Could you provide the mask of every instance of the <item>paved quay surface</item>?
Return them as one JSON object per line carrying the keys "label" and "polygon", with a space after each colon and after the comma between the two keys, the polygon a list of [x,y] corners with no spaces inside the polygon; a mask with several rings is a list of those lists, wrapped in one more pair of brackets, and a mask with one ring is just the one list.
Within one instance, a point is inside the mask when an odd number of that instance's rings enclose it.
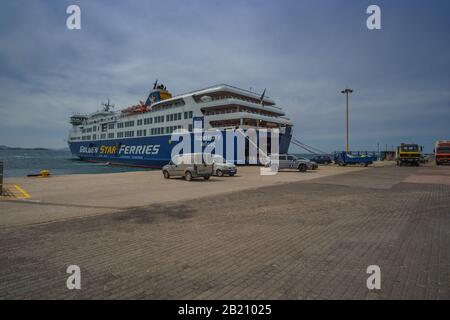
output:
{"label": "paved quay surface", "polygon": [[[282,171],[275,175],[267,176],[260,175],[260,167],[252,166],[238,167],[238,175],[232,178],[226,177],[221,178],[213,177],[208,181],[201,179],[190,182],[184,181],[179,178],[164,179],[160,170],[143,172],[131,172],[108,174],[83,174],[59,176],[48,178],[12,178],[5,180],[17,194],[16,186],[27,192],[29,198],[18,201],[0,201],[0,226],[7,226],[42,223],[101,214],[107,212],[116,212],[139,207],[176,201],[190,200],[203,197],[267,186],[273,186],[289,182],[310,180],[316,178],[357,171],[365,169],[360,167],[350,167],[324,166],[317,170],[300,173],[296,171]],[[387,164],[382,162],[375,165],[382,166]]]}
{"label": "paved quay surface", "polygon": [[[62,219],[55,215],[55,220],[35,224],[21,217],[15,225],[2,207],[0,222],[9,221],[0,227],[0,299],[39,298],[88,299],[116,298],[150,299],[450,299],[450,167],[427,166],[421,168],[388,166],[356,169],[302,181],[287,181],[273,185],[206,196],[199,200],[187,198],[181,201],[150,204],[142,207]],[[81,290],[67,290],[66,285],[66,267],[73,264],[81,267]],[[366,267],[377,264],[381,269],[381,290],[368,290],[366,286]]]}

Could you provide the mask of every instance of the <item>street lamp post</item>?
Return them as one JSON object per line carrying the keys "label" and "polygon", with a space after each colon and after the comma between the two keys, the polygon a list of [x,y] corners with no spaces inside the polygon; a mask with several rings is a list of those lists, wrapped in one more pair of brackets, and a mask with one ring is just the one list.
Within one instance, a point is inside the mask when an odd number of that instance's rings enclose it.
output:
{"label": "street lamp post", "polygon": [[380,144],[381,143],[377,142],[377,155],[379,159],[380,161],[381,159],[380,148]]}
{"label": "street lamp post", "polygon": [[346,95],[346,152],[349,152],[349,106],[349,94],[353,93],[353,90],[349,88],[345,88],[347,89],[341,91],[341,93]]}

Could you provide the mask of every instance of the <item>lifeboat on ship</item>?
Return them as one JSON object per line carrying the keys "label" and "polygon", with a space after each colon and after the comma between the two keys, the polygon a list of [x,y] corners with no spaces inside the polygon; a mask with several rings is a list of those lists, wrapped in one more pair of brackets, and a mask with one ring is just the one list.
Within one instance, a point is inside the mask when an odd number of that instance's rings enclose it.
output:
{"label": "lifeboat on ship", "polygon": [[144,113],[148,112],[148,107],[143,101],[139,101],[139,104],[126,108],[121,111],[122,113],[127,115],[134,114]]}

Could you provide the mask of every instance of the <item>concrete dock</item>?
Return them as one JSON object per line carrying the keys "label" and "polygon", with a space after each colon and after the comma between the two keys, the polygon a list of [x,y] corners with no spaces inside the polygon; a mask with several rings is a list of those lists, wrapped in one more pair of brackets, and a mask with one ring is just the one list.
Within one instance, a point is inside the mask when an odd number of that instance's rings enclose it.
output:
{"label": "concrete dock", "polygon": [[[57,176],[46,178],[31,178],[27,177],[6,179],[6,184],[12,186],[11,190],[17,193],[17,187],[26,192],[28,197],[14,201],[6,201],[0,202],[0,209],[3,213],[0,221],[2,226],[32,224],[49,222],[141,207],[159,203],[175,202],[217,195],[224,193],[233,192],[268,186],[276,186],[280,184],[307,180],[362,170],[362,167],[339,167],[331,165],[321,166],[319,170],[308,171],[303,173],[293,170],[286,170],[272,176],[260,176],[260,167],[254,166],[238,167],[238,174],[233,177],[213,177],[208,181],[199,179],[188,182],[180,178],[164,179],[160,171],[130,172],[107,174],[84,174]],[[386,165],[378,162],[377,166]]]}
{"label": "concrete dock", "polygon": [[[431,164],[421,167],[397,167],[389,162],[368,168],[325,166],[307,173],[283,172],[274,176],[260,176],[258,167],[239,167],[239,176],[189,182],[178,179],[164,180],[159,171],[93,175],[76,175],[37,179],[8,179],[6,183],[18,185],[31,196],[26,199],[0,202],[0,298],[133,299],[428,299],[450,299],[450,167],[437,167]],[[81,290],[68,290],[66,267],[77,264],[81,269],[82,279]],[[366,285],[368,265],[378,265],[381,270],[381,290],[369,290]]]}

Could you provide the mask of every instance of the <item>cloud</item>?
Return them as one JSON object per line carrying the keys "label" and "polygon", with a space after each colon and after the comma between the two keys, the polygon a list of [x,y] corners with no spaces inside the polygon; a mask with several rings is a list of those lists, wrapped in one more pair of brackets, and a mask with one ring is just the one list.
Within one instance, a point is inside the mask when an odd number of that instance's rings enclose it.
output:
{"label": "cloud", "polygon": [[[158,2],[138,1],[116,2],[107,1],[9,2],[0,3],[0,144],[26,146],[62,147],[69,128],[68,119],[71,113],[95,111],[108,96],[118,107],[125,107],[145,98],[154,80],[159,78],[173,93],[181,93],[220,83],[225,83],[260,92],[265,89],[295,123],[295,135],[307,143],[329,151],[342,148],[344,143],[344,97],[338,92],[348,85],[355,90],[350,101],[351,148],[375,148],[377,143],[394,145],[406,140],[422,143],[430,150],[435,139],[450,138],[449,111],[450,60],[448,34],[450,23],[444,12],[449,12],[450,4],[436,1],[426,5],[417,1],[379,1],[382,12],[382,30],[370,32],[365,26],[367,0],[356,3],[337,1],[227,1],[170,1]],[[74,3],[79,4],[82,12],[82,30],[68,31],[65,24],[67,6]]]}

